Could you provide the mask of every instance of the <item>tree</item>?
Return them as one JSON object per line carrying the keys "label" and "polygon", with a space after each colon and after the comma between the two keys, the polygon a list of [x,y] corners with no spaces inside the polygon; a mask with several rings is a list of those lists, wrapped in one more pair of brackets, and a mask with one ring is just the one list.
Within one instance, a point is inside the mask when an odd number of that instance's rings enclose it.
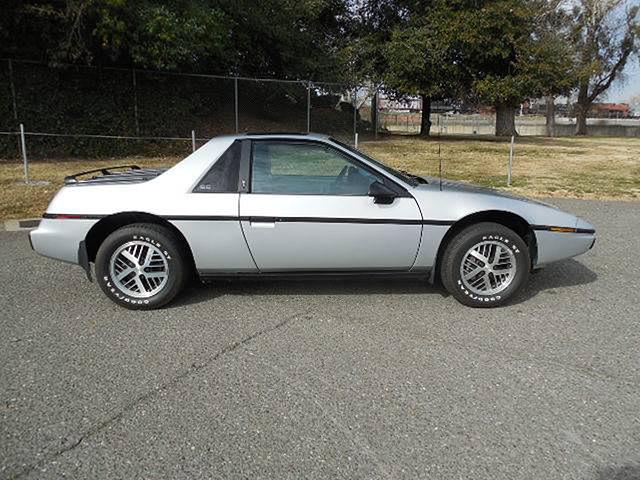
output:
{"label": "tree", "polygon": [[554,81],[566,72],[563,62],[558,62],[556,56],[559,39],[541,33],[541,28],[547,15],[555,12],[557,2],[545,0],[486,0],[475,8],[471,8],[476,2],[458,0],[450,3],[455,10],[450,28],[458,34],[457,46],[462,66],[472,79],[473,91],[482,102],[494,105],[496,112],[496,136],[505,136],[517,134],[515,127],[515,110],[524,99],[531,96],[539,96],[552,86]]}
{"label": "tree", "polygon": [[573,51],[571,45],[571,27],[570,16],[565,7],[563,0],[549,0],[545,14],[537,18],[538,22],[534,32],[534,40],[531,45],[533,56],[544,60],[535,64],[535,71],[530,73],[537,79],[537,90],[545,97],[546,109],[546,136],[555,136],[555,102],[557,95],[569,96],[571,92],[577,85],[573,62]]}
{"label": "tree", "polygon": [[199,65],[225,60],[224,53],[228,47],[228,21],[223,11],[198,0],[185,0],[177,2],[164,2],[157,0],[144,0],[136,2],[127,2],[120,0],[28,0],[12,3],[2,29],[10,40],[3,44],[3,52],[13,57],[42,60],[52,63],[68,63],[137,66],[164,70],[181,68],[193,68]]}
{"label": "tree", "polygon": [[[572,64],[564,29],[558,28],[562,10],[557,7],[560,0],[433,0],[422,2],[406,0],[370,0],[364,5],[374,5],[364,11],[379,9],[381,21],[375,24],[374,34],[365,35],[359,50],[368,61],[362,62],[364,72],[377,74],[388,88],[402,94],[418,94],[422,96],[424,112],[421,134],[428,134],[430,126],[427,114],[431,99],[462,98],[494,105],[496,112],[496,135],[515,135],[515,110],[526,97],[564,93],[571,88],[570,75]],[[391,4],[395,6],[395,15],[387,13]]]}
{"label": "tree", "polygon": [[391,37],[384,47],[383,54],[386,68],[383,77],[386,86],[397,92],[420,95],[422,102],[422,115],[420,135],[429,136],[431,125],[430,116],[432,100],[440,100],[456,96],[463,83],[454,50],[450,47],[456,34],[448,28],[450,11],[444,2],[434,2],[430,7],[417,9],[408,12],[408,21],[402,23],[393,29]]}
{"label": "tree", "polygon": [[162,70],[182,70],[225,74],[254,75],[274,77],[335,79],[345,74],[339,53],[345,40],[344,27],[347,10],[346,0],[262,0],[258,2],[247,0],[178,0],[171,2],[152,0],[127,1],[123,0],[6,0],[0,20],[0,53],[4,56],[48,61],[52,63],[75,63],[141,67]]}
{"label": "tree", "polygon": [[399,98],[418,94],[422,101],[422,116],[420,134],[426,136],[430,133],[430,109],[432,100],[454,96],[458,86],[456,72],[460,71],[452,55],[454,51],[448,46],[455,33],[448,29],[450,11],[445,0],[418,1],[408,0],[371,0],[363,2],[355,11],[354,33],[346,50],[357,76],[381,82],[387,92]]}
{"label": "tree", "polygon": [[578,80],[578,95],[576,107],[576,135],[587,135],[587,117],[592,104],[598,97],[604,93],[621,74],[629,58],[639,51],[638,38],[640,31],[638,15],[640,9],[637,5],[627,8],[625,0],[578,0],[573,12],[573,43],[576,49],[576,72]]}

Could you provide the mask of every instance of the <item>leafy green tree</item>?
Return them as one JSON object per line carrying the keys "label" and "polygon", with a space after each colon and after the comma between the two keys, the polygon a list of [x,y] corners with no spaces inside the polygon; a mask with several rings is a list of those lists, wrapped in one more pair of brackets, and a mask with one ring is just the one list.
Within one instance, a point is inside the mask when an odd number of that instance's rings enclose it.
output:
{"label": "leafy green tree", "polygon": [[482,102],[494,105],[496,112],[496,136],[516,135],[515,122],[515,109],[527,97],[544,95],[564,88],[557,85],[558,80],[566,77],[568,63],[564,54],[560,55],[562,38],[549,34],[545,24],[547,16],[555,14],[558,2],[542,0],[488,0],[480,2],[460,0],[449,2],[454,12],[450,28],[458,34],[458,47],[462,67],[472,79],[472,89]]}
{"label": "leafy green tree", "polygon": [[432,100],[439,100],[456,96],[464,82],[461,75],[462,71],[457,64],[452,44],[455,35],[448,27],[448,11],[442,2],[412,13],[408,21],[395,27],[384,49],[384,56],[386,68],[383,77],[386,86],[397,92],[420,95],[422,100],[422,115],[420,135],[429,136],[431,125],[430,116]]}
{"label": "leafy green tree", "polygon": [[192,70],[201,70],[203,66],[209,67],[214,61],[226,68],[224,53],[230,46],[229,37],[230,29],[227,16],[220,8],[213,7],[202,1],[189,1],[167,2],[148,0],[136,2],[127,2],[123,0],[101,0],[95,3],[95,24],[91,40],[99,45],[100,54],[113,61],[130,62],[138,66],[162,70],[174,70],[180,68]]}
{"label": "leafy green tree", "polygon": [[346,0],[262,0],[258,2],[247,0],[178,0],[170,2],[155,0],[128,1],[124,0],[6,0],[0,25],[1,51],[5,56],[60,62],[133,66],[164,70],[183,70],[230,74],[282,77],[332,79],[346,76],[339,53],[345,40]]}
{"label": "leafy green tree", "polygon": [[432,99],[440,99],[450,95],[456,84],[454,80],[457,69],[453,63],[446,46],[451,37],[451,32],[446,32],[446,24],[439,16],[443,11],[440,7],[447,3],[438,1],[389,0],[370,0],[362,3],[356,11],[354,23],[356,27],[347,48],[351,64],[359,77],[370,79],[383,84],[386,91],[399,98],[409,95],[420,95],[422,100],[423,112],[420,133],[426,136],[430,131],[430,108]]}
{"label": "leafy green tree", "polygon": [[[381,3],[387,6],[394,4],[396,15],[387,14],[372,32],[364,36],[365,47],[359,47],[366,61],[359,62],[362,70],[369,75],[374,74],[381,78],[386,86],[397,92],[422,95],[424,111],[421,134],[429,134],[429,112],[430,99],[468,98],[492,105],[496,108],[496,135],[510,135],[515,133],[515,110],[525,98],[532,96],[561,94],[570,89],[569,74],[572,63],[565,36],[559,28],[562,10],[558,6],[559,0],[435,0],[427,2],[398,1]],[[371,1],[380,9],[380,2]]]}

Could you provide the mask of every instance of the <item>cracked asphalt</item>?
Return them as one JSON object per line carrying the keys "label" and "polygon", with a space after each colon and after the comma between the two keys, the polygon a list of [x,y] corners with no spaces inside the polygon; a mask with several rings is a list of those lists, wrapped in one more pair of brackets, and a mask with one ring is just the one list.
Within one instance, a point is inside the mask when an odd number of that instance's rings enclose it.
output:
{"label": "cracked asphalt", "polygon": [[586,255],[548,267],[532,277],[528,288],[514,304],[500,309],[476,310],[465,308],[439,290],[416,280],[237,281],[192,287],[177,303],[158,312],[130,312],[107,301],[97,286],[86,281],[80,268],[39,257],[30,250],[25,232],[0,232],[0,478],[186,478],[305,478],[640,479],[640,297],[640,203],[555,200],[550,201],[593,222],[598,230],[597,246]]}

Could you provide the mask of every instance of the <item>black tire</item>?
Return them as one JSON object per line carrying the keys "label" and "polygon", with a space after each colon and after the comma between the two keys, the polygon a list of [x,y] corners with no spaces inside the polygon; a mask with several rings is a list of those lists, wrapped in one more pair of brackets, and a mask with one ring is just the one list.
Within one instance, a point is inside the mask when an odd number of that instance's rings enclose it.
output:
{"label": "black tire", "polygon": [[[497,223],[483,222],[468,227],[458,233],[447,246],[442,259],[441,268],[441,279],[445,289],[461,303],[468,306],[485,308],[498,306],[503,304],[515,296],[526,283],[529,275],[530,267],[530,257],[528,247],[521,237],[510,229]],[[466,256],[468,251],[483,242],[494,242],[503,248],[505,259],[509,266],[515,260],[516,271],[502,291],[493,273],[487,275],[490,287],[500,291],[485,294],[477,291],[481,288],[474,285],[476,277],[482,283],[481,277],[485,274],[481,271],[471,278],[471,280],[464,280],[462,274],[462,263]],[[480,260],[476,268],[487,264]]]}
{"label": "black tire", "polygon": [[[181,243],[170,230],[160,225],[141,223],[123,227],[110,234],[101,244],[97,253],[95,263],[97,281],[106,295],[116,303],[129,309],[140,310],[147,310],[159,308],[173,300],[178,293],[182,290],[189,278],[189,264]],[[166,278],[157,287],[155,293],[148,283],[143,284],[151,290],[145,294],[154,294],[145,298],[137,297],[131,288],[128,293],[125,285],[121,285],[113,279],[110,264],[115,253],[130,242],[136,242],[155,252],[156,263],[162,264],[159,268],[167,273]],[[127,278],[138,276],[136,272],[132,272]],[[143,278],[144,283],[149,281]]]}

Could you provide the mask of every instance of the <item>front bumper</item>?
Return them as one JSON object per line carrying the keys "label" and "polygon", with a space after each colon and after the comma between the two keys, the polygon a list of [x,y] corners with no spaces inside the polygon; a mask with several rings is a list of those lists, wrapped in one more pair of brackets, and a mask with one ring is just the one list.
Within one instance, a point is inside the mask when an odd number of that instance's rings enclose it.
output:
{"label": "front bumper", "polygon": [[535,267],[541,266],[549,263],[565,259],[571,258],[584,253],[593,248],[596,238],[594,233],[563,233],[548,231],[536,231],[537,251],[537,259]]}

